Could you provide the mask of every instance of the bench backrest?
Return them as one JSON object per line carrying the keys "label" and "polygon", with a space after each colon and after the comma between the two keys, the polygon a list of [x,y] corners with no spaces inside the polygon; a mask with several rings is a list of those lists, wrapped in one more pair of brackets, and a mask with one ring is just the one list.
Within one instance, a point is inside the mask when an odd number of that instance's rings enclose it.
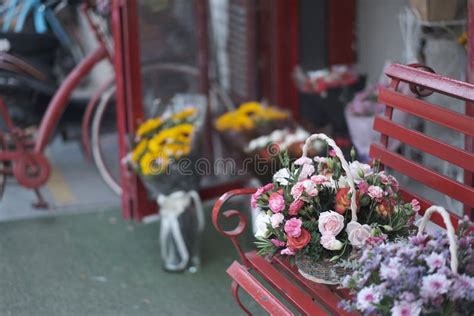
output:
{"label": "bench backrest", "polygon": [[[474,85],[444,77],[434,73],[427,67],[416,65],[409,66],[393,64],[385,72],[391,79],[390,87],[379,89],[379,102],[386,105],[384,116],[376,116],[374,123],[374,129],[381,133],[381,144],[372,144],[370,151],[370,156],[396,171],[464,204],[464,214],[473,219],[474,197],[474,189],[471,183],[461,183],[410,159],[390,150],[388,146],[389,137],[395,139],[402,143],[418,149],[423,152],[462,168],[466,175],[474,173],[474,154],[462,148],[456,147],[420,132],[401,125],[392,120],[394,109],[408,113],[424,120],[430,121],[465,135],[466,140],[474,136],[474,118],[439,106],[418,98],[404,94],[398,91],[399,85],[403,82],[409,84],[411,91],[420,97],[426,96],[434,92],[468,102],[474,102]],[[402,188],[401,193],[405,200],[418,199],[423,211],[433,203]],[[441,216],[433,216],[432,220],[443,227]],[[458,217],[452,211],[452,222],[456,226]]]}

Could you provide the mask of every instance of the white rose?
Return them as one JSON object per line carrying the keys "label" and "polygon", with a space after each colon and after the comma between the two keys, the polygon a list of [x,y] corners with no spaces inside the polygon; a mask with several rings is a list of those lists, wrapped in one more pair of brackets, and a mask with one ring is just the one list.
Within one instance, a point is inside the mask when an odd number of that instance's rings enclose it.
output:
{"label": "white rose", "polygon": [[255,237],[260,238],[265,238],[267,234],[268,230],[268,224],[269,224],[271,220],[269,214],[268,216],[264,211],[258,213],[255,220],[256,228]]}
{"label": "white rose", "polygon": [[332,211],[321,212],[319,217],[318,224],[319,232],[323,235],[330,233],[334,236],[336,236],[343,230],[344,226],[344,217],[340,214],[336,212]]}
{"label": "white rose", "polygon": [[273,179],[275,181],[281,184],[282,185],[288,185],[288,180],[290,177],[290,173],[288,169],[286,168],[282,168],[274,174]]}
{"label": "white rose", "polygon": [[327,233],[322,235],[320,242],[324,248],[328,249],[329,250],[338,250],[342,249],[343,245],[340,241],[335,238],[335,236],[330,233]]}
{"label": "white rose", "polygon": [[355,183],[358,183],[363,181],[365,177],[371,174],[372,172],[371,167],[370,165],[361,163],[357,161],[356,161],[349,163],[349,169]]}
{"label": "white rose", "polygon": [[364,246],[366,241],[370,236],[371,228],[369,225],[361,225],[360,223],[356,222],[350,222],[347,226],[346,231],[348,235],[349,242],[350,242],[352,246],[357,247],[359,248]]}
{"label": "white rose", "polygon": [[283,222],[284,218],[283,214],[280,213],[276,213],[271,216],[270,221],[273,228],[275,228],[279,227],[282,222]]}

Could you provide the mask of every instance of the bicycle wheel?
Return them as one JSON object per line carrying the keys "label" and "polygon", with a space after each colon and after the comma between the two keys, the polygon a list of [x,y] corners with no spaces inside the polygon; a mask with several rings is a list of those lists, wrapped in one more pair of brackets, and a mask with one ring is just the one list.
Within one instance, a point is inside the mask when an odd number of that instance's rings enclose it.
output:
{"label": "bicycle wheel", "polygon": [[[118,152],[119,147],[116,124],[115,107],[115,85],[103,94],[95,111],[91,126],[91,143],[92,155],[95,163],[102,178],[114,193],[121,196],[122,190],[120,183],[120,160]],[[197,83],[198,69],[192,66],[174,63],[157,63],[142,67],[142,75],[144,83],[144,113],[146,118],[162,114],[166,107],[168,101],[177,93],[197,93],[198,89]]]}

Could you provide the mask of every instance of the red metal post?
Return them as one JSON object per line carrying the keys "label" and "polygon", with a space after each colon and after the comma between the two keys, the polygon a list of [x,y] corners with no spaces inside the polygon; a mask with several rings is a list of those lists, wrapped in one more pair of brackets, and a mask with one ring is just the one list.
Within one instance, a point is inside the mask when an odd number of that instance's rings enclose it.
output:
{"label": "red metal post", "polygon": [[[467,77],[467,81],[474,84],[474,0],[468,0],[468,26],[467,30],[468,36],[468,54]],[[464,176],[464,180],[465,184],[470,186],[474,186],[474,173],[465,170]],[[466,135],[465,142],[465,148],[467,151],[474,152],[474,137],[470,137]],[[466,102],[465,113],[469,116],[474,116],[474,102]],[[464,212],[469,215],[471,219],[474,219],[474,208],[465,207]]]}
{"label": "red metal post", "polygon": [[[139,122],[143,117],[140,63],[140,52],[137,13],[137,0],[115,0],[113,3],[112,24],[115,47],[114,66],[115,64],[117,95],[117,120],[119,143],[119,152],[120,158],[125,156],[130,149],[129,142],[129,135],[133,135]],[[121,165],[121,183],[123,191],[122,196],[122,213],[125,218],[133,218],[139,220],[146,215],[156,212],[156,204],[148,200],[146,191],[137,176],[130,172],[125,165]]]}

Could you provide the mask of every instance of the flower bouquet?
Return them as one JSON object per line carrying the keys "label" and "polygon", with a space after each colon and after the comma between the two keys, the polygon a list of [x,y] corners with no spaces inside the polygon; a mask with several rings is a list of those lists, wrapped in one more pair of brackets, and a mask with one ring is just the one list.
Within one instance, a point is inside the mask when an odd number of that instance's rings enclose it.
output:
{"label": "flower bouquet", "polygon": [[250,162],[251,169],[258,178],[262,181],[268,181],[274,171],[276,170],[279,163],[278,155],[283,147],[288,150],[290,154],[301,150],[302,142],[310,135],[295,124],[291,119],[289,113],[270,106],[265,106],[256,102],[248,102],[241,105],[235,110],[221,115],[215,122],[215,126],[224,140],[224,143],[231,145],[236,155],[246,160],[245,165]]}
{"label": "flower bouquet", "polygon": [[136,144],[133,150],[127,158],[127,162],[142,179],[150,194],[154,199],[160,194],[168,194],[180,189],[188,191],[194,189],[198,186],[199,178],[193,171],[192,164],[199,154],[199,150],[197,133],[201,131],[203,118],[196,107],[188,107],[176,113],[167,113],[162,116],[149,119],[141,124],[137,130],[135,138]]}
{"label": "flower bouquet", "polygon": [[[315,134],[307,139],[303,148],[303,155],[292,164],[287,157],[282,159],[283,168],[273,176],[273,182],[258,189],[251,199],[252,207],[260,209],[256,219],[257,230],[255,234],[258,240],[256,244],[261,255],[279,255],[288,257],[295,262],[303,276],[316,282],[331,284],[337,284],[343,274],[347,273],[344,268],[338,268],[338,263],[343,259],[356,255],[364,246],[368,239],[386,239],[391,240],[409,234],[417,204],[403,203],[398,195],[398,183],[396,179],[368,165],[355,161],[348,163],[334,141],[323,134]],[[309,145],[316,139],[324,140],[332,148],[329,157],[316,157],[312,159],[307,157]]]}
{"label": "flower bouquet", "polygon": [[[361,258],[352,264],[354,268],[353,274],[346,277],[342,283],[344,287],[349,288],[354,295],[354,300],[340,302],[343,308],[353,311],[357,310],[366,315],[474,315],[474,257],[473,253],[474,233],[468,229],[473,225],[466,219],[459,222],[457,237],[447,212],[442,207],[432,206],[427,210],[418,231],[418,235],[412,237],[408,240],[391,243],[379,243],[365,249]],[[433,212],[438,212],[443,216],[447,231],[438,231],[432,235],[424,233],[425,226]]]}
{"label": "flower bouquet", "polygon": [[291,124],[289,113],[270,106],[265,106],[257,102],[248,102],[240,105],[236,110],[225,113],[218,117],[215,122],[216,129],[227,139],[232,139],[232,143],[236,145],[239,151],[243,151],[251,140],[259,136],[266,135],[270,133],[276,129],[285,127]]}
{"label": "flower bouquet", "polygon": [[176,113],[169,112],[159,117],[150,119],[141,124],[136,132],[136,144],[133,150],[125,160],[141,178],[151,197],[156,200],[160,208],[160,242],[162,259],[165,270],[172,271],[182,271],[187,268],[194,272],[199,264],[198,250],[199,246],[199,237],[204,227],[204,217],[200,199],[196,191],[198,187],[200,178],[193,168],[199,154],[198,133],[202,130],[204,111],[195,107],[187,107]]}

